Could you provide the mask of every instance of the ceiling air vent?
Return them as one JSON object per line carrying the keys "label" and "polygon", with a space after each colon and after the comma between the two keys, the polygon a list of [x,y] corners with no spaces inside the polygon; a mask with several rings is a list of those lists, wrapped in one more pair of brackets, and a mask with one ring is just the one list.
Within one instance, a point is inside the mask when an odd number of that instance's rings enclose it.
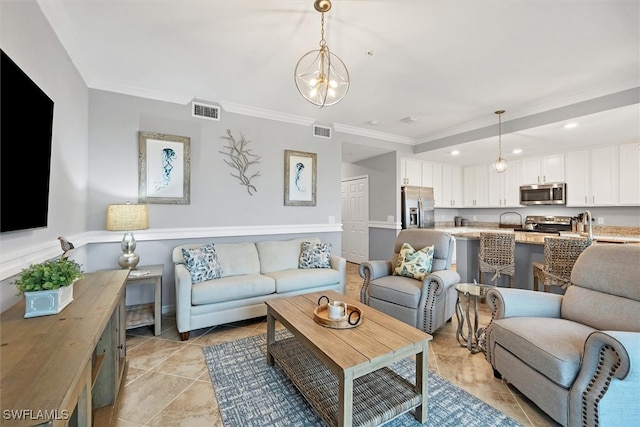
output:
{"label": "ceiling air vent", "polygon": [[331,139],[331,129],[330,127],[315,125],[313,127],[313,135],[317,137],[323,137],[321,138]]}
{"label": "ceiling air vent", "polygon": [[201,103],[202,102],[192,101],[192,116],[206,119],[220,121],[220,107],[218,106]]}

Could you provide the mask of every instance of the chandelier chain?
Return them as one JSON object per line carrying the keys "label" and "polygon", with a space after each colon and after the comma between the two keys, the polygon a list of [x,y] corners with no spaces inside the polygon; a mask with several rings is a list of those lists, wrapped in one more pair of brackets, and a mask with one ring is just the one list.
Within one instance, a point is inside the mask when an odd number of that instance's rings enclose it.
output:
{"label": "chandelier chain", "polygon": [[501,149],[501,133],[502,135],[501,128],[501,113],[498,114],[499,120],[499,156],[500,158],[502,154]]}
{"label": "chandelier chain", "polygon": [[325,32],[324,27],[325,18],[325,14],[326,13],[322,12],[321,17],[321,39],[319,43],[321,47],[325,47],[326,45],[326,41],[324,36]]}

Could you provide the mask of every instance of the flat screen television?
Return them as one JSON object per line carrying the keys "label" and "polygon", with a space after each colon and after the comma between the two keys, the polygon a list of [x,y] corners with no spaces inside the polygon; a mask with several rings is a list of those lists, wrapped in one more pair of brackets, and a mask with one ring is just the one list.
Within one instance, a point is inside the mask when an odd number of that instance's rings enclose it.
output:
{"label": "flat screen television", "polygon": [[54,103],[20,68],[5,52],[0,50],[1,55],[0,72],[0,232],[5,232],[46,227],[48,218],[50,171]]}

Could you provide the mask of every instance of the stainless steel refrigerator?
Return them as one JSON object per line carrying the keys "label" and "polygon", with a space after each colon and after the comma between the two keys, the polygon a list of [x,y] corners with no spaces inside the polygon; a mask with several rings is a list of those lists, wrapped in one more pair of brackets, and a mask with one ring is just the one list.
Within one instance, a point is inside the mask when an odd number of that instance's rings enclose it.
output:
{"label": "stainless steel refrigerator", "polygon": [[401,187],[401,219],[402,229],[415,228],[435,228],[434,197],[433,188],[429,187],[407,186]]}

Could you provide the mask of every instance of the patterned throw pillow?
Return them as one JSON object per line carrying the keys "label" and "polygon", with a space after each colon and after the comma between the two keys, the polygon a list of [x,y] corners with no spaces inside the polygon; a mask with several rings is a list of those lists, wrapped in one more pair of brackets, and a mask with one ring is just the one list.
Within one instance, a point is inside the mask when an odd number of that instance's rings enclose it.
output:
{"label": "patterned throw pillow", "polygon": [[394,270],[393,274],[412,278],[422,281],[432,270],[432,266],[434,251],[434,246],[429,246],[417,251],[408,243],[403,243],[398,258],[395,270]]}
{"label": "patterned throw pillow", "polygon": [[299,259],[299,268],[303,269],[318,268],[330,268],[330,257],[332,245],[329,243],[319,243],[303,242],[301,246],[301,251]]}
{"label": "patterned throw pillow", "polygon": [[182,251],[186,266],[189,271],[191,276],[192,284],[214,279],[220,278],[222,274],[222,269],[213,243],[198,248],[188,249],[182,249]]}

